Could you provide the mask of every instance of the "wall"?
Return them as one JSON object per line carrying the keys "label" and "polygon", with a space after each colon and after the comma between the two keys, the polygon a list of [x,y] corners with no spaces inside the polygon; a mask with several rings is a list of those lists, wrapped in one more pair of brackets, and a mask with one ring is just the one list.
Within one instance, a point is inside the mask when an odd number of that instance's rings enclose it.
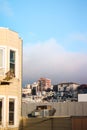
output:
{"label": "wall", "polygon": [[[44,103],[47,104],[52,105],[52,107],[56,108],[56,111],[55,116],[87,116],[87,102],[54,102],[50,103]],[[28,103],[22,103],[22,116],[26,116],[27,118],[27,115],[33,111],[36,107],[37,105],[41,105],[42,104],[43,106],[43,103],[32,103],[26,102]]]}
{"label": "wall", "polygon": [[[0,75],[0,81],[4,81],[6,80],[2,80],[6,77],[5,73],[7,73],[8,72],[10,67],[9,68],[10,64],[9,65],[10,57],[10,49],[14,50],[15,52],[16,57],[15,66],[16,66],[15,69],[15,77],[9,81],[6,81],[11,83],[8,85],[1,85],[0,83],[0,96],[4,97],[3,101],[5,105],[5,107],[3,104],[2,109],[6,109],[1,111],[4,113],[2,113],[3,117],[4,118],[1,126],[0,127],[8,127],[8,123],[9,117],[8,113],[9,109],[9,97],[12,98],[17,98],[17,104],[15,108],[16,109],[15,116],[18,119],[14,119],[16,120],[15,126],[16,128],[19,124],[19,121],[21,117],[21,96],[22,80],[22,39],[17,35],[19,34],[15,32],[11,30],[10,30],[7,28],[0,28],[0,47],[1,47],[5,50],[4,53],[5,53],[4,58],[5,62],[4,60],[4,73],[3,75]],[[0,71],[2,71],[1,68]]]}
{"label": "wall", "polygon": [[22,123],[22,127],[21,125],[20,130],[40,130],[38,129],[45,130],[71,130],[72,125],[71,124],[71,119],[67,117],[64,118],[64,117],[59,118],[61,117],[57,118],[59,117],[55,118],[57,117],[54,118],[50,117],[52,118],[47,117],[49,118],[23,118]]}
{"label": "wall", "polygon": [[72,130],[87,130],[87,116],[85,117],[86,116],[82,117],[73,117],[71,118],[72,122]]}
{"label": "wall", "polygon": [[22,121],[22,127],[21,125],[20,130],[40,130],[38,129],[45,130],[87,130],[87,115],[86,117],[84,116],[76,116],[72,117],[56,117],[40,118],[28,118],[30,119],[26,118],[23,118]]}
{"label": "wall", "polygon": [[87,94],[86,93],[84,94],[78,94],[78,102],[87,102]]}
{"label": "wall", "polygon": [[72,117],[55,117],[39,118],[23,118],[21,119],[19,128],[5,128],[7,129],[3,128],[0,128],[0,130],[40,130],[38,129],[45,130],[87,130],[87,116],[76,116]]}

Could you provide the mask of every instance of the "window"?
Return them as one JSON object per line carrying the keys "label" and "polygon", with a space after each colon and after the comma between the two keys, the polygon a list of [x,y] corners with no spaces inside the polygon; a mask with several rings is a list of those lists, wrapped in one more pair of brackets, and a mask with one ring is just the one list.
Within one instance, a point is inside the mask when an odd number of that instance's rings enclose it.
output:
{"label": "window", "polygon": [[11,50],[10,51],[10,71],[15,74],[15,51]]}
{"label": "window", "polygon": [[0,127],[7,125],[6,124],[6,97],[2,95],[0,95]]}
{"label": "window", "polygon": [[0,68],[4,67],[3,66],[3,49],[0,48]]}
{"label": "window", "polygon": [[13,96],[8,96],[8,114],[7,112],[8,116],[8,122],[7,120],[8,124],[9,127],[14,127],[15,125],[15,127],[19,125],[18,112],[18,106],[17,97]]}
{"label": "window", "polygon": [[2,125],[2,100],[0,98],[0,125]]}
{"label": "window", "polygon": [[14,106],[15,104],[14,99],[9,99],[9,125],[14,125]]}
{"label": "window", "polygon": [[5,48],[0,46],[0,76],[4,75],[5,71]]}

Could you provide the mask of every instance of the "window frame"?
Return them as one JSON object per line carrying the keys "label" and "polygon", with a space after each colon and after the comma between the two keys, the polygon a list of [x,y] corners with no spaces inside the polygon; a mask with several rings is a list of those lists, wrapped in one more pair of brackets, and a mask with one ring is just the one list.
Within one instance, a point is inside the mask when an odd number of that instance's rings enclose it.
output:
{"label": "window frame", "polygon": [[19,58],[18,53],[18,49],[10,47],[9,48],[9,68],[8,72],[10,69],[10,52],[11,50],[15,52],[15,77],[18,78],[19,78],[19,70],[18,72],[19,68],[19,65],[18,67],[19,63]]}
{"label": "window frame", "polygon": [[3,106],[2,108],[3,101],[4,100],[0,99],[0,105],[1,103],[0,108],[0,122],[1,120],[0,125],[2,125],[2,112],[3,108],[2,110]]}
{"label": "window frame", "polygon": [[4,51],[3,48],[0,48],[0,51],[2,51],[1,56],[2,58],[0,68],[3,68],[4,60],[4,53],[3,55]]}
{"label": "window frame", "polygon": [[5,75],[6,70],[5,69],[6,59],[5,55],[6,51],[6,47],[4,46],[0,46],[0,50],[2,50],[2,56],[3,54],[2,59],[2,66],[0,66],[0,71],[1,69],[2,73],[0,73],[0,77],[1,76]]}
{"label": "window frame", "polygon": [[[9,123],[8,121],[9,125],[14,125],[14,120],[15,108],[15,100],[12,98],[10,98],[9,101]],[[12,116],[12,119],[10,119],[10,116]],[[13,105],[13,106],[12,107],[12,105]]]}
{"label": "window frame", "polygon": [[6,125],[6,96],[2,95],[0,95],[0,100],[2,100],[2,125],[1,123],[0,128],[3,127],[7,126]]}
{"label": "window frame", "polygon": [[[13,68],[13,72],[15,76],[16,70],[16,52],[17,51],[10,49],[10,61],[9,59],[10,63],[9,68],[10,66],[10,72],[12,68],[11,69],[11,65],[15,66]],[[11,58],[11,51],[14,52],[14,61],[12,63]]]}
{"label": "window frame", "polygon": [[[18,100],[16,96],[8,96],[8,126],[10,127],[14,127],[18,126]],[[9,124],[9,103],[10,99],[14,100],[14,124],[12,125]]]}

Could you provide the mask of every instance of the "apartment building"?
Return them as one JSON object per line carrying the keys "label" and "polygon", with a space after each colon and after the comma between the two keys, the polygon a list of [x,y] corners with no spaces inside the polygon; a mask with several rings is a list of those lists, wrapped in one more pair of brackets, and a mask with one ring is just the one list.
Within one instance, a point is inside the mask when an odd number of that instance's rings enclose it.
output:
{"label": "apartment building", "polygon": [[38,86],[40,91],[47,90],[49,88],[51,88],[51,80],[47,78],[40,78],[38,81]]}
{"label": "apartment building", "polygon": [[22,40],[19,36],[18,33],[7,28],[4,28],[0,27],[0,129],[3,128],[15,128],[19,127],[20,120],[21,116],[21,97],[22,79]]}

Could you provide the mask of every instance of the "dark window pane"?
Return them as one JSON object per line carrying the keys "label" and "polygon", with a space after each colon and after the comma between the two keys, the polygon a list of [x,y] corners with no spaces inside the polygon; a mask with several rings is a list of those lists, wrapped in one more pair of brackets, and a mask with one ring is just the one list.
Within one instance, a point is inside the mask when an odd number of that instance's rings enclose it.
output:
{"label": "dark window pane", "polygon": [[15,74],[15,64],[10,63],[10,71]]}
{"label": "dark window pane", "polygon": [[0,126],[2,123],[2,101],[0,101]]}
{"label": "dark window pane", "polygon": [[9,125],[14,125],[14,113],[10,113],[9,116]]}
{"label": "dark window pane", "polygon": [[15,63],[15,51],[12,51],[11,49],[10,54],[10,62]]}
{"label": "dark window pane", "polygon": [[15,51],[10,50],[10,71],[15,74]]}
{"label": "dark window pane", "polygon": [[9,101],[9,125],[14,125],[14,101],[15,100],[11,99]]}

